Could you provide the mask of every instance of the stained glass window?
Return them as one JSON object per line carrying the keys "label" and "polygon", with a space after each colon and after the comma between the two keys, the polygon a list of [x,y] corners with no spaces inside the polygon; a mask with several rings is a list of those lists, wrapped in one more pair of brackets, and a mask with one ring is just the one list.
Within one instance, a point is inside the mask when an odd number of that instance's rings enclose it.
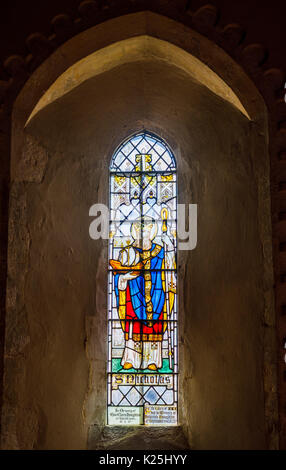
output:
{"label": "stained glass window", "polygon": [[114,154],[110,166],[110,227],[109,250],[108,311],[108,397],[107,422],[111,425],[176,425],[178,404],[178,372],[176,266],[177,197],[176,162],[172,151],[164,141],[149,132],[142,132],[133,136],[121,144]]}

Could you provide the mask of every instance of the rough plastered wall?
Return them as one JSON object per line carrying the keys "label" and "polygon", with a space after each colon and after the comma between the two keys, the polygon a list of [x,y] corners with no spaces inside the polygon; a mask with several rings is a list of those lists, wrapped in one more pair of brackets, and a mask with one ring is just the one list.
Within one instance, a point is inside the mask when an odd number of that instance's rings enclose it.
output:
{"label": "rough plastered wall", "polygon": [[[197,449],[266,448],[264,400],[264,330],[265,304],[264,256],[261,238],[256,168],[252,154],[258,138],[249,120],[233,107],[190,78],[184,72],[165,64],[145,61],[121,66],[87,81],[42,110],[28,123],[21,151],[21,158],[11,192],[9,259],[9,278],[7,323],[4,425],[4,448],[64,449],[83,448],[130,448],[138,446],[159,448],[190,447]],[[179,253],[180,372],[180,437],[172,443],[177,430],[149,431],[105,428],[107,333],[107,244],[89,239],[89,208],[94,202],[108,202],[108,165],[114,149],[127,136],[144,128],[158,134],[172,147],[178,162],[179,203],[198,203],[198,245],[194,251]]]}

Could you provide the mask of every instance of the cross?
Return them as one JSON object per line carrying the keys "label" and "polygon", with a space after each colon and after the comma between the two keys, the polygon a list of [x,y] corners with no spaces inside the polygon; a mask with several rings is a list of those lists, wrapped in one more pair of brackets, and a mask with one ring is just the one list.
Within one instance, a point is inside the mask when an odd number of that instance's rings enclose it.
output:
{"label": "cross", "polygon": [[136,168],[137,171],[143,171],[143,172],[152,170],[152,165],[148,164],[149,163],[152,161],[152,156],[151,154],[147,154],[143,153],[141,154],[137,154],[136,157],[136,162],[139,163],[140,163],[140,168],[138,165]]}

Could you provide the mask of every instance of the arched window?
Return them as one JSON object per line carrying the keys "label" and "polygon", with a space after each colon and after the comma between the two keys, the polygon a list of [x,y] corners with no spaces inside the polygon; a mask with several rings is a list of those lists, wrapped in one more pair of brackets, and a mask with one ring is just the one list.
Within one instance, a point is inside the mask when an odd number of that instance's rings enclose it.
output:
{"label": "arched window", "polygon": [[135,135],[123,142],[113,155],[110,168],[110,213],[108,315],[108,425],[177,425],[178,389],[177,303],[176,294],[176,238],[177,216],[177,192],[176,163],[173,153],[166,143],[156,136],[145,131]]}

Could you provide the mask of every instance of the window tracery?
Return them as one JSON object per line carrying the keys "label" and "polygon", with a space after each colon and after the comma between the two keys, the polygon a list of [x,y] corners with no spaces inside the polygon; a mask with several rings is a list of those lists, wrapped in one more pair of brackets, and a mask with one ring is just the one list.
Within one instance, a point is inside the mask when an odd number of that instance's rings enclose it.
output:
{"label": "window tracery", "polygon": [[159,138],[149,132],[141,132],[122,143],[113,156],[110,168],[110,217],[108,303],[108,407],[107,420],[108,424],[139,425],[177,425],[178,383],[177,309],[176,286],[176,252],[177,196],[176,161],[170,148]]}

